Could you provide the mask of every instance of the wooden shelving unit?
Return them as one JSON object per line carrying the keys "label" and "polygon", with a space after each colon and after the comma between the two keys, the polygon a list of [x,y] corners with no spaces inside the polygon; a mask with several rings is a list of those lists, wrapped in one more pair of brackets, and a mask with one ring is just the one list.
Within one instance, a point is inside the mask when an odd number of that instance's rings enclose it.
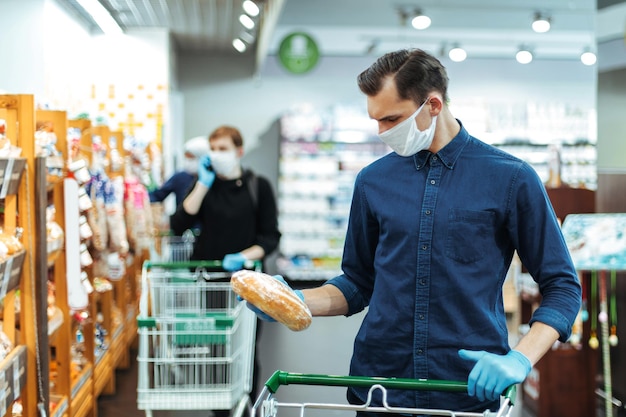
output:
{"label": "wooden shelving unit", "polygon": [[[3,202],[2,231],[11,235],[20,234],[23,250],[9,257],[0,267],[1,292],[0,296],[3,300],[3,330],[15,347],[0,363],[0,379],[5,380],[3,394],[0,399],[0,415],[11,414],[12,406],[17,399],[21,399],[24,415],[36,415],[37,397],[37,376],[35,358],[37,347],[37,327],[29,324],[37,322],[35,315],[35,286],[34,267],[37,256],[37,250],[31,237],[35,229],[35,204],[33,190],[34,168],[34,100],[32,95],[0,95],[0,118],[6,122],[6,137],[12,144],[22,149],[20,158],[7,158],[0,160],[2,171],[1,177],[0,198]],[[16,301],[20,306],[19,316],[15,312]],[[20,291],[19,298],[16,290]]]}
{"label": "wooden shelving unit", "polygon": [[[147,253],[129,254],[125,259],[125,274],[109,280],[113,286],[110,290],[91,292],[83,312],[73,308],[69,300],[71,290],[68,280],[76,275],[67,259],[78,256],[67,243],[69,237],[75,242],[78,231],[74,220],[82,214],[73,195],[68,197],[68,180],[62,175],[55,179],[49,175],[45,157],[37,156],[35,133],[38,125],[51,125],[57,139],[56,146],[66,163],[71,151],[68,146],[68,128],[75,127],[81,131],[80,151],[84,154],[91,153],[92,135],[98,135],[107,149],[114,148],[124,159],[123,133],[110,131],[107,126],[92,126],[88,120],[69,120],[65,111],[35,110],[33,95],[0,95],[0,118],[6,123],[6,137],[23,152],[18,158],[0,158],[0,201],[4,209],[0,224],[3,232],[18,235],[24,249],[0,264],[0,298],[2,302],[3,330],[15,347],[0,363],[0,380],[4,382],[4,390],[0,389],[0,414],[9,416],[16,399],[21,400],[23,417],[36,417],[44,414],[53,417],[97,417],[97,396],[113,393],[115,389],[115,370],[130,366],[130,348],[136,339],[137,277]],[[50,205],[55,206],[55,221],[64,231],[64,249],[51,258],[46,233],[46,208]],[[94,333],[97,319],[106,333],[105,344],[107,348],[96,353]],[[82,338],[85,361],[80,368],[74,365],[77,338]],[[48,310],[48,279],[54,283],[56,308]],[[109,176],[123,175],[123,163],[114,167],[109,163],[106,171]],[[84,267],[92,286],[94,282],[93,270]],[[18,315],[14,305],[20,306]]]}

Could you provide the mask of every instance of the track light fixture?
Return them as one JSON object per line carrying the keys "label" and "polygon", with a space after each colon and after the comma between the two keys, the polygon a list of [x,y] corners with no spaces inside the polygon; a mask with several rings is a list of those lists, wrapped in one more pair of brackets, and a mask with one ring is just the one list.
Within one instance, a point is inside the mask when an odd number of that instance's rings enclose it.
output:
{"label": "track light fixture", "polygon": [[255,22],[249,16],[245,14],[241,14],[239,18],[240,23],[247,29],[252,30],[255,26]]}
{"label": "track light fixture", "polygon": [[431,25],[431,18],[426,15],[422,13],[421,9],[416,9],[414,13],[414,17],[412,18],[411,23],[414,28],[419,30],[423,30],[427,28]]}
{"label": "track light fixture", "polygon": [[539,12],[535,12],[534,19],[531,26],[534,31],[538,33],[544,33],[549,31],[551,26],[551,18]]}
{"label": "track light fixture", "polygon": [[240,39],[239,38],[235,38],[232,42],[233,47],[239,52],[242,53],[246,51],[247,47],[245,43]]}
{"label": "track light fixture", "polygon": [[260,11],[260,10],[258,6],[254,1],[250,0],[244,0],[242,4],[243,10],[250,16],[255,17],[259,15]]}
{"label": "track light fixture", "polygon": [[522,46],[516,54],[516,60],[521,64],[527,64],[533,61],[533,55],[529,49],[523,46]]}
{"label": "track light fixture", "polygon": [[586,48],[583,52],[580,57],[581,62],[585,65],[590,66],[594,65],[597,61],[597,59],[596,54],[589,49],[590,48]]}
{"label": "track light fixture", "polygon": [[449,49],[448,55],[451,60],[455,62],[460,62],[464,61],[467,57],[467,55],[466,51],[457,44],[454,44],[450,50]]}
{"label": "track light fixture", "polygon": [[239,37],[233,39],[232,44],[233,46],[238,52],[243,53],[247,50],[248,46],[253,44],[256,40],[255,29],[256,25],[256,21],[258,21],[261,10],[255,0],[243,0],[241,4],[243,12],[239,17],[239,21],[245,29],[241,31]]}

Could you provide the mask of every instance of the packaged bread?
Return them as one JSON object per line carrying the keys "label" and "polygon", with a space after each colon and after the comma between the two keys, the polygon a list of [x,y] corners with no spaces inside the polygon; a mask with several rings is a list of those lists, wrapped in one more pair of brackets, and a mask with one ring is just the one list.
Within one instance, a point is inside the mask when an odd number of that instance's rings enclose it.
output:
{"label": "packaged bread", "polygon": [[3,232],[0,232],[0,242],[4,243],[8,250],[8,255],[12,255],[22,250],[23,246],[19,239],[15,235]]}
{"label": "packaged bread", "polygon": [[231,287],[239,296],[265,313],[277,321],[283,324],[293,331],[300,331],[309,327],[311,323],[312,319],[311,313],[306,304],[285,284],[270,275],[259,272],[247,270],[242,270],[234,273],[231,278]]}

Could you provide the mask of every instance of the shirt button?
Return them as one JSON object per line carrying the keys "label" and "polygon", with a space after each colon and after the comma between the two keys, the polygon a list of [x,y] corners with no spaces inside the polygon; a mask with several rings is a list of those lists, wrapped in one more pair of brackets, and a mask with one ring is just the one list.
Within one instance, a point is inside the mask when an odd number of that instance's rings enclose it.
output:
{"label": "shirt button", "polygon": [[425,213],[426,215],[430,215],[431,214],[431,210],[426,210]]}
{"label": "shirt button", "polygon": [[438,158],[436,157],[438,156],[434,156],[433,159],[433,161],[437,161]]}
{"label": "shirt button", "polygon": [[424,320],[425,316],[422,314],[420,314],[419,317],[420,320]]}
{"label": "shirt button", "polygon": [[428,248],[428,246],[427,245],[423,245],[422,248],[423,250],[427,250]]}
{"label": "shirt button", "polygon": [[419,281],[420,285],[425,285],[426,282],[425,279],[420,279]]}
{"label": "shirt button", "polygon": [[421,349],[417,349],[417,353],[418,355],[422,355],[423,354],[423,350]]}
{"label": "shirt button", "polygon": [[430,182],[433,186],[435,184],[435,180],[431,180]]}

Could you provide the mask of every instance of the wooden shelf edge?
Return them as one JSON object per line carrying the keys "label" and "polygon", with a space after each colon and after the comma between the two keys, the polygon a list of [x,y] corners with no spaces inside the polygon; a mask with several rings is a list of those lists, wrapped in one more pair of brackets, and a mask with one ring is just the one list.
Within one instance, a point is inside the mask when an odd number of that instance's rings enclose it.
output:
{"label": "wooden shelf edge", "polygon": [[66,396],[61,396],[59,400],[56,402],[56,406],[50,410],[50,417],[60,417],[64,416],[69,409],[69,404],[68,397]]}
{"label": "wooden shelf edge", "polygon": [[48,323],[48,336],[52,336],[61,326],[64,322],[64,316],[62,311],[58,307],[54,307],[54,311],[53,315],[49,318]]}
{"label": "wooden shelf edge", "polygon": [[[91,363],[84,366],[85,367],[80,373],[76,379],[72,381],[71,388],[71,392],[72,402],[80,398],[80,394],[84,394],[85,388],[90,387],[91,383],[91,377],[93,373],[93,367]],[[87,391],[91,391],[90,389]]]}
{"label": "wooden shelf edge", "polygon": [[85,417],[91,414],[93,410],[93,405],[94,399],[92,394],[88,392],[86,396],[84,397],[82,401],[73,400],[71,406],[70,411],[72,417]]}

